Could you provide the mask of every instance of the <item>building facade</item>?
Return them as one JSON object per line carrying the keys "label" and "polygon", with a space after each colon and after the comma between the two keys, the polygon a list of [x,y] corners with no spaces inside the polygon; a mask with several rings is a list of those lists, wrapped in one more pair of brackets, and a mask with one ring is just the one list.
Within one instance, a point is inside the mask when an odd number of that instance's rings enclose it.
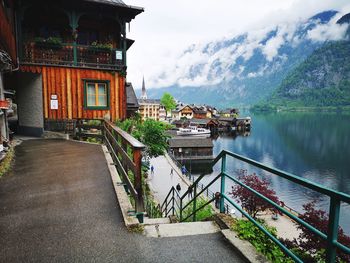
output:
{"label": "building facade", "polygon": [[160,100],[154,99],[140,99],[138,100],[139,106],[139,113],[141,116],[142,120],[150,119],[159,120],[160,118],[160,108],[161,110]]}
{"label": "building facade", "polygon": [[194,112],[193,108],[188,105],[179,105],[176,109],[172,111],[172,119],[175,120],[179,120],[184,118],[188,119],[192,119],[194,116]]}
{"label": "building facade", "polygon": [[0,1],[0,151],[4,150],[3,149],[3,142],[9,140],[8,116],[13,113],[11,107],[12,101],[5,95],[9,93],[7,90],[10,88],[4,81],[5,76],[9,74],[16,69],[17,65],[17,54],[15,38],[15,24],[14,1],[10,0],[5,1]]}
{"label": "building facade", "polygon": [[142,8],[129,6],[120,0],[92,0],[58,1],[53,4],[49,1],[39,0],[20,1],[16,10],[17,21],[19,64],[19,71],[14,74],[7,80],[16,90],[16,98],[18,106],[18,128],[20,132],[30,135],[39,135],[43,132],[45,121],[86,118],[90,119],[104,118],[113,121],[126,118],[127,113],[126,78],[126,52],[134,41],[126,38],[126,28],[128,23],[144,10]]}
{"label": "building facade", "polygon": [[138,100],[139,108],[139,113],[142,119],[142,120],[151,119],[159,121],[160,120],[162,121],[166,119],[166,111],[163,105],[162,106],[159,99],[148,99],[145,84],[144,78],[143,77],[142,84],[141,98]]}

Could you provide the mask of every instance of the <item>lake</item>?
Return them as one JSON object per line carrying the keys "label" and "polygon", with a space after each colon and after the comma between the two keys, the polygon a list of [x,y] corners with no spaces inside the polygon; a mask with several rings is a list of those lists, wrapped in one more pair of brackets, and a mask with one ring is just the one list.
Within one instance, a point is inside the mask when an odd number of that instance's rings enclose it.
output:
{"label": "lake", "polygon": [[[213,139],[215,156],[225,149],[245,156],[265,164],[299,176],[332,189],[350,194],[350,115],[338,113],[293,113],[282,112],[267,114],[241,114],[241,116],[252,116],[252,128],[250,133],[245,136],[221,135],[217,138]],[[317,205],[324,210],[328,211],[329,198],[322,196],[311,190],[296,185],[282,178],[262,171],[241,162],[230,160],[227,164],[227,171],[234,175],[238,169],[247,169],[249,174],[254,172],[270,181],[279,198],[287,205],[296,210],[302,212],[302,205],[312,200],[317,200]],[[203,173],[207,174],[206,180],[210,180],[220,170],[220,166],[215,166],[213,171],[203,164],[186,163],[187,168],[197,175]],[[350,205],[341,205],[340,223],[346,232],[350,234]],[[229,191],[232,184],[227,184],[227,191]],[[218,189],[218,185],[213,186]]]}

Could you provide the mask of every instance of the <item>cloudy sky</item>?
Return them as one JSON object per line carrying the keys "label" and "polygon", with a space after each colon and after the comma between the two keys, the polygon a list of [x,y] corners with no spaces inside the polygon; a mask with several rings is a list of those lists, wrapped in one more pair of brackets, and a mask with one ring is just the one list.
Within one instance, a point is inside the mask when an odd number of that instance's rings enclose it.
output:
{"label": "cloudy sky", "polygon": [[332,9],[344,12],[350,12],[350,0],[230,0],[203,0],[199,1],[177,0],[172,1],[158,0],[125,0],[124,2],[131,5],[144,7],[145,12],[136,17],[131,23],[128,37],[137,40],[128,52],[128,81],[131,81],[136,89],[141,88],[143,74],[148,88],[165,86],[169,84],[158,80],[158,76],[164,68],[170,68],[176,64],[180,53],[193,44],[199,44],[234,36],[240,33],[252,30],[262,30],[283,22],[293,23],[310,17],[319,12]]}

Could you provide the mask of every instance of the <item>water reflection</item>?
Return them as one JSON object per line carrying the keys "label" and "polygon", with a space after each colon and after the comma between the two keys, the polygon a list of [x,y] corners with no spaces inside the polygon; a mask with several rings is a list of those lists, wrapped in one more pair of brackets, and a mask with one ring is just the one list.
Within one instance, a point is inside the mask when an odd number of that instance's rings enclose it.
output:
{"label": "water reflection", "polygon": [[[238,136],[238,134],[223,134],[213,139],[215,156],[223,149],[234,152],[266,164],[286,171],[333,189],[350,194],[349,158],[350,154],[350,116],[343,114],[311,113],[278,113],[270,114],[252,115],[252,131],[246,136]],[[300,212],[303,204],[314,199],[319,199],[319,206],[328,211],[329,200],[315,192],[296,185],[282,178],[258,170],[241,162],[230,160],[227,165],[228,172],[232,173],[238,169],[246,169],[251,173],[255,172],[261,176],[269,179],[273,188],[284,202]],[[208,174],[208,179],[218,172],[220,167],[214,167],[213,173],[205,166],[192,164],[193,174],[199,174],[203,173]],[[341,212],[341,224],[350,234],[350,221],[344,219],[350,217],[350,209],[348,205],[343,205]]]}

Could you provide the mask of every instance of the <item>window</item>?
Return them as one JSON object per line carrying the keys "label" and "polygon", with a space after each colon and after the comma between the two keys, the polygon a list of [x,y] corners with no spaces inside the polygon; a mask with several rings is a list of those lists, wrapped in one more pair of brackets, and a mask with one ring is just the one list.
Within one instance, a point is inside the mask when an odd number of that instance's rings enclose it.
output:
{"label": "window", "polygon": [[85,80],[84,83],[84,91],[85,100],[84,105],[86,109],[109,109],[109,82],[105,81],[99,81]]}

